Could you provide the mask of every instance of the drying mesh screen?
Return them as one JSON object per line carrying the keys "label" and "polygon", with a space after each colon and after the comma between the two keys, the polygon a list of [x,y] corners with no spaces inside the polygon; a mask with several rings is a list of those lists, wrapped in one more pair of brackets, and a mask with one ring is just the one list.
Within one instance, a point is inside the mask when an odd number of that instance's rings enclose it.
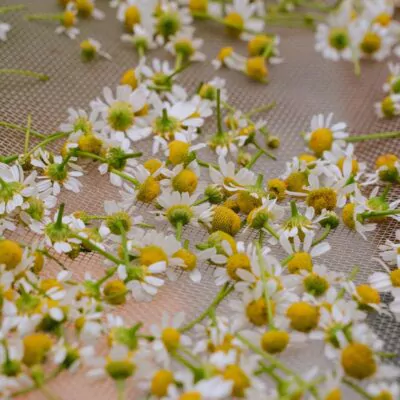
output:
{"label": "drying mesh screen", "polygon": [[[13,25],[7,42],[0,44],[0,68],[15,68],[28,69],[50,75],[51,79],[45,83],[21,77],[0,75],[0,119],[24,125],[28,114],[32,115],[34,128],[46,133],[54,132],[67,115],[66,111],[69,106],[86,108],[91,100],[101,94],[103,86],[115,88],[123,71],[136,65],[137,59],[133,50],[127,45],[120,42],[121,26],[115,19],[115,10],[109,10],[107,0],[97,0],[98,7],[106,12],[106,21],[82,21],[80,39],[73,41],[54,33],[55,25],[51,22],[26,22],[20,13],[3,15],[1,19]],[[382,97],[381,87],[387,75],[385,63],[365,63],[362,67],[362,77],[358,78],[353,74],[351,65],[325,61],[314,50],[313,32],[296,29],[275,29],[281,37],[281,50],[285,63],[270,68],[270,82],[267,86],[252,82],[235,72],[226,70],[219,72],[219,76],[227,79],[231,103],[244,111],[272,101],[278,102],[276,108],[267,115],[269,130],[281,137],[281,148],[277,151],[278,161],[262,158],[253,169],[270,178],[283,171],[285,161],[303,150],[304,144],[298,133],[307,128],[312,114],[334,112],[336,120],[346,120],[352,134],[400,129],[400,120],[379,121],[373,113],[373,103]],[[217,290],[213,281],[213,268],[203,264],[201,268],[203,277],[201,284],[193,284],[185,274],[175,282],[168,282],[150,304],[136,304],[131,301],[117,310],[128,322],[143,321],[145,326],[158,321],[165,310],[172,314],[183,309],[190,320],[206,307]],[[346,229],[338,228],[330,237],[332,249],[322,261],[331,268],[349,273],[356,264],[361,268],[357,280],[364,281],[377,266],[371,259],[377,255],[377,246],[393,236],[396,226],[394,222],[386,222],[372,234],[368,242]],[[82,208],[90,213],[101,212],[103,200],[115,198],[116,192],[90,162],[85,168],[87,172],[82,180],[85,189],[77,196],[68,192],[63,195],[68,212]],[[106,399],[115,398],[114,386],[109,382],[93,382],[80,373],[73,376],[64,374],[49,385],[63,399]],[[205,40],[204,51],[211,60],[222,46],[232,45],[244,54],[246,45],[230,41],[216,25],[203,22],[197,24],[197,34]],[[400,325],[388,317],[375,315],[368,319],[380,337],[386,342],[386,351],[400,353]],[[356,152],[359,159],[372,165],[377,155],[383,152],[400,153],[400,140],[366,142],[356,145]],[[99,40],[112,57],[112,61],[100,60],[85,64],[80,61],[79,41],[89,37]],[[216,74],[210,64],[196,64],[181,75],[181,83],[188,89],[194,90],[200,82],[210,79]],[[101,259],[94,255],[85,255],[72,262],[64,260],[77,279],[87,272],[95,276],[102,273]],[[5,155],[21,151],[23,144],[23,135],[0,127],[0,154]],[[30,12],[60,12],[55,0],[25,0]],[[311,346],[304,361],[304,351],[292,354],[292,363],[318,363],[319,349]],[[194,242],[202,241],[207,235],[200,229],[186,228],[183,236]],[[151,155],[151,141],[142,141],[137,146],[145,158]],[[147,206],[139,205],[135,213],[143,215],[150,224],[152,219]],[[22,242],[29,242],[34,239],[33,235],[20,230],[14,234]],[[204,136],[212,132],[215,120],[206,125]],[[205,151],[201,155],[204,160],[216,160],[212,154]],[[34,393],[23,398],[42,399],[41,393]],[[392,198],[399,198],[399,187],[392,191]],[[252,240],[251,234],[241,236],[241,240]],[[169,57],[161,50],[157,57]],[[133,387],[130,398],[137,398]],[[16,4],[20,1],[10,0],[6,4]],[[221,311],[227,310],[226,305],[222,305]],[[160,225],[162,232],[168,228]],[[48,274],[55,267],[50,265]]]}

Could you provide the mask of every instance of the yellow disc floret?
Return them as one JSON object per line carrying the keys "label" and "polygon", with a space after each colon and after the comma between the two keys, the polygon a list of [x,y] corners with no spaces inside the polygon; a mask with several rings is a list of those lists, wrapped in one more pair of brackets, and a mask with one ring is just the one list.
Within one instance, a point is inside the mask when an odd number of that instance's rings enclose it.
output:
{"label": "yellow disc floret", "polygon": [[239,13],[235,12],[231,12],[225,16],[224,21],[226,28],[227,32],[231,35],[235,37],[237,37],[242,33],[244,26],[244,21],[242,17]]}
{"label": "yellow disc floret", "polygon": [[243,370],[236,364],[232,364],[227,366],[223,375],[224,379],[233,381],[232,395],[235,397],[244,397],[245,391],[251,384],[250,380]]}
{"label": "yellow disc floret", "polygon": [[131,31],[133,29],[134,25],[139,24],[141,21],[141,16],[140,11],[137,6],[131,5],[125,10],[124,21],[126,29]]}
{"label": "yellow disc floret", "polygon": [[289,342],[290,338],[289,334],[287,332],[279,330],[273,330],[266,332],[262,335],[261,340],[261,346],[265,352],[269,353],[274,354],[280,353],[285,350]]}
{"label": "yellow disc floret", "polygon": [[273,38],[269,36],[263,34],[259,34],[252,37],[248,43],[248,51],[250,56],[261,56],[265,52],[266,48],[273,45]]}
{"label": "yellow disc floret", "polygon": [[140,249],[139,254],[140,263],[143,265],[149,266],[155,263],[164,261],[165,263],[168,259],[168,256],[162,248],[155,245],[150,245]]}
{"label": "yellow disc floret", "polygon": [[117,305],[124,304],[126,300],[127,288],[122,280],[113,280],[107,282],[104,287],[104,294],[106,302],[113,305]]}
{"label": "yellow disc floret", "polygon": [[308,180],[307,176],[305,172],[293,172],[286,178],[285,182],[288,190],[292,192],[305,192],[304,187],[309,185],[308,184]]}
{"label": "yellow disc floret", "polygon": [[271,198],[275,198],[279,201],[284,200],[286,196],[286,182],[278,178],[274,178],[269,180],[268,181],[268,192]]}
{"label": "yellow disc floret", "polygon": [[239,191],[236,199],[239,206],[241,212],[245,214],[248,214],[254,209],[261,206],[262,203],[260,198],[257,198],[251,195],[249,192],[245,191]]}
{"label": "yellow disc floret", "polygon": [[366,345],[359,343],[350,343],[342,352],[341,359],[341,363],[344,370],[347,375],[353,378],[361,380],[368,378],[375,374],[377,367],[372,350]]}
{"label": "yellow disc floret", "polygon": [[187,192],[191,194],[196,190],[198,183],[198,178],[195,172],[191,170],[186,168],[179,172],[172,180],[172,186],[174,190],[180,192],[180,193]]}
{"label": "yellow disc floret", "polygon": [[351,229],[355,229],[355,220],[354,216],[355,208],[355,204],[353,203],[349,203],[344,206],[342,213],[342,219],[344,223],[347,227]]}
{"label": "yellow disc floret", "polygon": [[317,156],[321,156],[324,151],[329,151],[331,148],[334,140],[333,133],[329,128],[319,128],[312,132],[309,143],[309,148],[314,151]]}
{"label": "yellow disc floret", "polygon": [[22,359],[25,365],[29,367],[33,366],[33,365],[42,363],[53,344],[51,338],[48,334],[44,333],[34,333],[24,337],[23,340],[24,354]]}
{"label": "yellow disc floret", "polygon": [[303,270],[311,272],[313,268],[313,264],[311,255],[307,252],[296,252],[288,263],[288,271],[293,274],[297,273],[301,270]]}
{"label": "yellow disc floret", "polygon": [[312,305],[305,302],[298,302],[293,304],[288,308],[287,312],[287,316],[290,321],[292,328],[298,331],[303,332],[309,332],[317,326],[319,319],[319,312],[318,308]]}
{"label": "yellow disc floret", "polygon": [[177,349],[179,347],[181,334],[180,333],[177,329],[170,327],[166,327],[162,332],[161,337],[162,341],[167,349],[169,351],[173,351]]}
{"label": "yellow disc floret", "polygon": [[[246,306],[246,315],[250,322],[257,326],[262,326],[268,323],[268,312],[264,298],[260,298],[252,301]],[[271,308],[273,315],[274,313],[275,305],[273,301],[271,301]]]}
{"label": "yellow disc floret", "polygon": [[120,83],[123,85],[129,85],[132,89],[136,89],[138,85],[138,81],[136,75],[135,69],[128,69],[128,70],[124,72],[121,78]]}
{"label": "yellow disc floret", "polygon": [[229,257],[227,261],[226,267],[228,275],[234,280],[241,280],[241,279],[237,274],[237,270],[242,269],[247,271],[251,271],[251,265],[249,257],[245,254],[243,253],[236,253]]}
{"label": "yellow disc floret", "polygon": [[195,268],[197,263],[197,259],[196,255],[189,251],[189,250],[182,248],[173,254],[173,257],[182,259],[183,261],[183,265],[181,265],[183,269],[190,271],[191,271]]}
{"label": "yellow disc floret", "polygon": [[217,59],[222,62],[228,57],[232,55],[233,51],[233,48],[231,47],[225,47],[221,48],[217,56]]}
{"label": "yellow disc floret", "polygon": [[381,47],[381,38],[377,33],[373,32],[367,32],[364,37],[360,45],[361,50],[368,55],[371,55],[378,51]]}
{"label": "yellow disc floret", "polygon": [[361,305],[365,305],[366,306],[369,304],[379,304],[380,302],[380,296],[378,291],[370,286],[366,284],[363,284],[356,287],[357,297],[357,299]]}
{"label": "yellow disc floret", "polygon": [[208,0],[189,0],[189,8],[191,12],[204,13],[206,13],[208,9]]}
{"label": "yellow disc floret", "polygon": [[268,76],[268,70],[264,57],[258,56],[254,57],[249,57],[246,62],[246,74],[251,78],[262,82],[266,80]]}
{"label": "yellow disc floret", "polygon": [[20,245],[16,242],[11,240],[6,239],[4,240],[0,240],[0,264],[4,264],[7,270],[13,269],[20,263],[22,259],[23,251]]}
{"label": "yellow disc floret", "polygon": [[83,134],[78,140],[78,146],[81,151],[83,151],[93,153],[99,155],[101,152],[103,143],[101,139],[100,139],[96,136],[92,134]]}
{"label": "yellow disc floret", "polygon": [[178,140],[173,140],[175,141],[170,142],[168,146],[169,150],[168,160],[174,165],[177,165],[185,162],[187,159],[189,152],[189,144]]}
{"label": "yellow disc floret", "polygon": [[172,383],[173,383],[174,379],[173,373],[170,370],[162,369],[156,372],[152,377],[150,391],[151,389],[151,394],[158,397],[163,397],[167,395],[168,386]]}
{"label": "yellow disc floret", "polygon": [[150,174],[153,174],[162,167],[162,162],[158,159],[149,159],[144,162],[143,165],[146,170],[150,172]]}
{"label": "yellow disc floret", "polygon": [[306,201],[307,205],[315,209],[316,214],[320,214],[324,210],[331,211],[335,209],[337,204],[337,196],[335,191],[331,188],[321,188],[315,189],[310,191],[307,196]]}
{"label": "yellow disc floret", "polygon": [[149,176],[139,187],[139,189],[137,193],[137,200],[141,201],[145,203],[150,203],[156,198],[157,198],[161,191],[161,189],[159,181],[154,178],[153,176]]}
{"label": "yellow disc floret", "polygon": [[241,225],[241,221],[239,216],[235,212],[228,208],[224,206],[218,206],[214,208],[214,213],[212,223],[212,232],[218,231],[222,231],[227,233],[233,236],[240,230]]}

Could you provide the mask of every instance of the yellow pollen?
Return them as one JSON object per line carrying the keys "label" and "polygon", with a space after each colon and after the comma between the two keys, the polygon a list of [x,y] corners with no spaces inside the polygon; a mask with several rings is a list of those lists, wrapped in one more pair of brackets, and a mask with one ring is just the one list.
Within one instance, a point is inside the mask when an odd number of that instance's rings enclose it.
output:
{"label": "yellow pollen", "polygon": [[307,252],[297,252],[293,254],[293,258],[288,262],[288,271],[292,274],[298,273],[301,270],[305,270],[311,272],[313,268],[313,264],[311,255]]}
{"label": "yellow pollen", "polygon": [[319,128],[311,133],[309,144],[309,148],[314,151],[317,156],[322,156],[323,152],[331,149],[332,145],[334,139],[332,131],[328,128]]}
{"label": "yellow pollen", "polygon": [[300,161],[304,161],[307,164],[311,163],[316,161],[317,159],[314,155],[305,153],[302,154],[298,156],[298,157]]}
{"label": "yellow pollen", "polygon": [[250,272],[251,270],[251,264],[249,259],[247,255],[243,253],[236,253],[229,257],[227,261],[226,267],[228,275],[234,280],[238,281],[242,279],[236,273],[238,269],[242,269]]}
{"label": "yellow pollen", "polygon": [[198,178],[196,174],[192,170],[188,169],[184,169],[176,175],[172,180],[172,185],[173,189],[181,193],[183,192],[187,192],[191,194],[196,190],[198,183]]}
{"label": "yellow pollen", "polygon": [[331,211],[335,209],[337,204],[337,197],[336,193],[333,189],[329,188],[321,188],[310,191],[306,199],[307,205],[313,207],[315,210],[316,214],[320,214],[325,208],[327,211]]}
{"label": "yellow pollen", "polygon": [[134,25],[139,24],[141,21],[141,15],[139,10],[137,6],[132,5],[127,8],[125,12],[124,20],[126,29],[130,31],[133,29]]}
{"label": "yellow pollen", "polygon": [[87,18],[91,16],[93,12],[94,8],[94,4],[92,1],[88,0],[75,0],[77,10],[82,17]]}
{"label": "yellow pollen", "polygon": [[35,251],[34,255],[35,259],[34,260],[33,271],[35,274],[39,274],[42,271],[44,263],[44,257],[42,253],[38,251]]}
{"label": "yellow pollen", "polygon": [[145,203],[150,203],[156,198],[157,198],[161,191],[160,184],[154,177],[150,176],[140,185],[137,195],[137,200],[141,201]]}
{"label": "yellow pollen", "polygon": [[186,270],[191,271],[196,268],[197,260],[197,256],[188,250],[182,248],[173,254],[173,257],[179,258],[183,260],[184,265],[181,267]]}
{"label": "yellow pollen", "polygon": [[274,330],[270,330],[272,331],[265,332],[261,338],[261,346],[265,352],[272,354],[280,353],[285,350],[289,342],[290,338],[288,333],[284,331]]}
{"label": "yellow pollen", "polygon": [[285,199],[286,195],[286,183],[282,180],[278,178],[275,178],[268,180],[268,192],[272,198],[276,198],[279,202]]}
{"label": "yellow pollen", "polygon": [[134,113],[135,116],[144,116],[148,115],[149,111],[149,104],[146,103],[142,108]]}
{"label": "yellow pollen", "polygon": [[356,291],[358,296],[359,296],[358,300],[363,304],[365,305],[370,304],[379,304],[380,302],[380,296],[378,291],[370,286],[366,284],[361,285],[357,286]]}
{"label": "yellow pollen", "polygon": [[325,396],[324,400],[342,400],[342,394],[340,389],[338,388],[336,388],[332,390]]}
{"label": "yellow pollen", "polygon": [[[391,271],[390,274],[391,281],[394,287],[400,287],[400,269],[396,269],[396,270]],[[398,249],[398,253],[400,254],[400,246]]]}
{"label": "yellow pollen", "polygon": [[251,78],[260,81],[265,81],[268,76],[268,70],[264,57],[258,56],[254,57],[249,57],[246,62],[246,74]]}
{"label": "yellow pollen", "polygon": [[81,136],[80,137],[78,141],[78,146],[81,151],[83,151],[93,153],[98,155],[101,153],[103,142],[99,138],[92,134],[85,134]]}
{"label": "yellow pollen", "polygon": [[[252,301],[246,306],[246,315],[250,322],[257,326],[262,326],[268,323],[268,313],[266,305],[264,298],[260,298]],[[271,299],[271,303],[272,315],[275,311],[275,304]]]}
{"label": "yellow pollen", "polygon": [[241,221],[239,216],[235,212],[228,208],[224,206],[218,206],[214,208],[214,213],[212,223],[212,232],[218,231],[222,231],[229,234],[233,236],[240,230],[241,225]]}
{"label": "yellow pollen", "polygon": [[302,332],[309,332],[317,326],[319,319],[319,312],[318,308],[305,302],[300,302],[292,304],[287,311],[287,316],[291,323],[291,327],[296,330]]}
{"label": "yellow pollen", "polygon": [[389,25],[392,20],[392,16],[389,14],[384,12],[375,17],[374,22],[375,22],[385,27]]}
{"label": "yellow pollen", "polygon": [[202,399],[202,395],[198,392],[192,391],[191,392],[187,392],[183,394],[179,397],[179,400],[200,400]]}
{"label": "yellow pollen", "polygon": [[34,333],[23,337],[23,343],[24,351],[23,360],[24,364],[30,367],[36,364],[42,363],[52,346],[52,341],[49,335],[44,333]]}
{"label": "yellow pollen", "polygon": [[146,161],[145,161],[143,165],[146,170],[150,172],[150,174],[153,174],[162,166],[162,162],[160,160],[156,159],[150,159]]}
{"label": "yellow pollen", "polygon": [[232,12],[225,16],[224,21],[226,28],[227,32],[231,35],[235,37],[237,37],[242,33],[244,26],[244,21],[242,17],[239,13],[235,12]]}
{"label": "yellow pollen", "polygon": [[222,47],[217,56],[217,59],[222,62],[233,53],[233,48],[231,47]]}
{"label": "yellow pollen", "polygon": [[395,400],[391,392],[390,392],[386,390],[382,390],[378,395],[373,397],[372,400]]}
{"label": "yellow pollen", "polygon": [[206,13],[208,9],[208,0],[189,0],[189,8],[191,12],[197,12]]}
{"label": "yellow pollen", "polygon": [[179,346],[180,342],[180,335],[179,331],[174,328],[170,327],[166,328],[162,331],[161,338],[164,344],[168,351],[172,351],[176,350]]}
{"label": "yellow pollen", "polygon": [[260,35],[255,35],[248,43],[248,51],[250,56],[261,56],[264,52],[267,47],[273,44],[273,38],[269,36],[262,34],[258,34]]}
{"label": "yellow pollen", "polygon": [[347,375],[353,378],[361,380],[370,377],[376,373],[377,367],[372,350],[367,346],[363,344],[359,343],[350,343],[342,352],[341,359],[341,363],[344,370]]}
{"label": "yellow pollen", "polygon": [[153,377],[151,383],[151,388],[150,388],[152,395],[159,397],[163,397],[167,395],[168,386],[174,381],[174,377],[172,372],[168,370],[163,369],[158,371],[153,375]]}
{"label": "yellow pollen", "polygon": [[245,191],[239,191],[237,197],[237,202],[239,206],[241,212],[245,214],[249,214],[252,210],[262,205],[261,199],[259,198],[253,197],[249,192]]}
{"label": "yellow pollen", "polygon": [[285,182],[287,187],[287,190],[294,192],[305,192],[304,187],[308,185],[308,179],[306,173],[302,172],[293,172],[286,178]]}
{"label": "yellow pollen", "polygon": [[367,32],[364,37],[360,45],[361,50],[368,55],[372,55],[373,54],[379,50],[381,46],[381,39],[379,35],[377,33],[373,32]]}
{"label": "yellow pollen", "polygon": [[167,262],[168,258],[168,257],[164,250],[160,247],[153,245],[149,245],[149,246],[141,248],[139,258],[140,256],[140,262],[142,265],[149,266],[155,263],[163,261]]}
{"label": "yellow pollen", "polygon": [[345,205],[342,212],[342,218],[343,222],[347,227],[351,229],[355,229],[355,223],[354,216],[355,204],[353,203],[349,203]]}
{"label": "yellow pollen", "polygon": [[7,270],[13,269],[20,263],[22,259],[23,251],[20,245],[16,242],[11,240],[6,239],[4,240],[0,240],[0,264],[4,264]]}
{"label": "yellow pollen", "polygon": [[136,76],[135,69],[130,69],[126,71],[125,71],[122,76],[120,82],[123,85],[129,85],[132,89],[136,89],[138,85],[137,77]]}
{"label": "yellow pollen", "polygon": [[113,280],[107,282],[104,287],[104,293],[105,299],[109,304],[116,305],[124,304],[126,300],[127,289],[123,281],[119,280]]}
{"label": "yellow pollen", "polygon": [[244,397],[245,391],[250,385],[250,380],[241,368],[235,364],[232,364],[227,366],[223,376],[225,380],[232,380],[233,382],[232,395],[235,397]]}
{"label": "yellow pollen", "polygon": [[181,141],[175,140],[171,142],[170,142],[168,146],[169,150],[169,154],[168,159],[173,165],[177,165],[183,163],[184,163],[188,156],[189,152],[189,144]]}
{"label": "yellow pollen", "polygon": [[61,21],[63,26],[68,29],[75,25],[76,21],[76,17],[74,13],[72,11],[68,11],[68,10],[63,13]]}

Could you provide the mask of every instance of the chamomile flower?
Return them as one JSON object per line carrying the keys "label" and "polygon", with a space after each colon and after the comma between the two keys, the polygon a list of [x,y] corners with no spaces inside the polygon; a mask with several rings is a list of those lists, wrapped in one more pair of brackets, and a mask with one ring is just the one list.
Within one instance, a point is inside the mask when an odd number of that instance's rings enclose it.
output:
{"label": "chamomile flower", "polygon": [[309,148],[319,157],[326,151],[333,149],[337,146],[343,148],[345,144],[344,139],[349,136],[346,131],[347,125],[343,122],[332,124],[333,113],[329,113],[326,117],[322,114],[315,115],[312,117],[309,131],[305,134],[305,139]]}
{"label": "chamomile flower", "polygon": [[129,43],[135,47],[141,57],[141,60],[144,60],[143,52],[149,50],[157,48],[157,44],[154,39],[154,28],[153,24],[150,19],[148,23],[142,20],[140,24],[134,25],[132,34],[125,34],[121,35],[121,41],[125,43]]}
{"label": "chamomile flower", "polygon": [[375,112],[379,118],[392,118],[396,116],[400,115],[400,94],[390,94],[381,101],[374,104]]}
{"label": "chamomile flower", "polygon": [[236,53],[232,47],[224,47],[220,49],[218,54],[214,60],[212,60],[212,64],[214,68],[218,70],[223,66],[225,66],[231,69],[241,71],[246,62],[246,58],[238,53]]}
{"label": "chamomile flower", "polygon": [[389,72],[390,72],[389,76],[387,80],[383,86],[383,90],[386,92],[395,94],[399,94],[400,92],[400,65],[399,63],[395,63],[389,62],[388,64]]}
{"label": "chamomile flower", "polygon": [[76,26],[77,22],[78,22],[77,17],[78,12],[73,2],[67,4],[67,6],[60,19],[60,26],[57,27],[55,31],[58,34],[63,34],[67,35],[71,39],[75,39],[79,35],[80,31]]}
{"label": "chamomile flower", "polygon": [[183,327],[185,316],[184,312],[180,312],[171,317],[166,313],[163,314],[161,322],[159,326],[154,324],[150,326],[150,331],[154,338],[152,345],[156,361],[163,364],[166,368],[171,364],[171,353],[178,350],[182,346],[189,346],[192,342],[188,336],[180,332],[179,328]]}
{"label": "chamomile flower", "polygon": [[165,49],[169,52],[175,56],[179,57],[183,63],[190,62],[203,62],[206,58],[205,54],[199,51],[203,44],[203,39],[193,38],[194,30],[189,28],[188,29],[180,31],[169,39],[168,43],[165,45]]}
{"label": "chamomile flower", "polygon": [[400,163],[399,158],[394,154],[389,153],[380,155],[376,160],[375,165],[375,172],[373,173],[366,174],[367,180],[361,184],[366,185],[375,184],[381,181],[394,183],[400,181]]}
{"label": "chamomile flower", "polygon": [[213,214],[213,210],[208,203],[206,203],[195,205],[197,199],[199,195],[195,194],[191,195],[187,192],[181,193],[175,191],[173,192],[163,192],[158,199],[159,204],[163,210],[154,212],[161,217],[160,218],[168,220],[173,226],[190,224],[197,226],[201,223],[209,226],[211,222]]}
{"label": "chamomile flower", "polygon": [[147,92],[144,88],[140,87],[133,91],[128,85],[117,86],[115,97],[110,88],[106,87],[103,89],[104,101],[99,98],[92,102],[91,106],[93,110],[101,114],[103,123],[101,127],[103,133],[107,134],[111,133],[115,139],[121,142],[127,137],[134,142],[145,138],[151,134],[151,129],[147,121],[146,116],[142,116],[141,113],[148,105],[148,99]]}
{"label": "chamomile flower", "polygon": [[359,215],[366,211],[366,208],[364,204],[362,204],[366,202],[357,202],[353,201],[346,204],[343,208],[342,214],[342,218],[343,222],[349,229],[354,230],[360,234],[365,240],[367,240],[366,233],[373,231],[377,228],[375,223],[364,223],[359,220]]}
{"label": "chamomile flower", "polygon": [[197,94],[203,99],[210,101],[213,107],[216,107],[217,90],[220,90],[220,97],[221,101],[226,101],[228,97],[226,86],[226,82],[225,79],[218,77],[214,77],[212,80],[202,84]]}
{"label": "chamomile flower", "polygon": [[161,181],[161,183],[166,190],[171,191],[176,191],[180,193],[186,193],[193,194],[197,188],[200,174],[199,167],[196,161],[193,161],[185,167],[184,164],[179,164],[175,166],[172,170],[165,168],[162,170],[162,174],[166,178]]}
{"label": "chamomile flower", "polygon": [[364,18],[367,20],[372,21],[372,23],[377,24],[381,26],[386,28],[390,28],[393,24],[394,8],[394,3],[384,0],[379,0],[375,1],[369,0],[365,0]]}
{"label": "chamomile flower", "polygon": [[88,39],[83,41],[80,45],[81,51],[81,56],[84,61],[89,61],[93,60],[96,56],[97,54],[102,57],[108,60],[112,59],[110,55],[106,52],[102,50],[101,49],[101,43],[95,39],[89,38]]}
{"label": "chamomile flower", "polygon": [[369,384],[366,390],[367,394],[373,397],[378,398],[380,397],[385,398],[385,397],[389,400],[393,400],[399,397],[400,395],[400,387],[398,383],[392,383],[380,382],[378,383],[373,383]]}
{"label": "chamomile flower", "polygon": [[117,15],[117,19],[124,24],[126,30],[132,32],[137,25],[139,25],[150,18],[151,14],[154,10],[156,5],[156,0],[151,0],[148,2],[141,0],[128,0],[121,2],[118,6]]}
{"label": "chamomile flower", "polygon": [[391,270],[381,259],[373,259],[378,262],[385,272],[374,272],[369,276],[368,281],[372,287],[380,292],[390,292],[394,297],[398,297],[400,294],[400,269],[396,268],[397,269]]}
{"label": "chamomile flower", "polygon": [[88,359],[92,358],[95,354],[95,350],[93,346],[80,346],[76,343],[72,344],[68,343],[64,338],[61,338],[55,345],[52,349],[54,363],[59,366],[73,373],[77,371],[82,364]]}
{"label": "chamomile flower", "polygon": [[381,303],[379,292],[374,288],[366,284],[362,284],[357,286],[352,281],[344,282],[343,286],[345,289],[353,298],[359,305],[360,309],[366,309],[371,308],[379,312],[385,312],[385,305]]}
{"label": "chamomile flower", "polygon": [[71,132],[71,136],[76,134],[78,138],[83,134],[90,134],[94,131],[98,131],[101,127],[101,123],[98,119],[99,113],[94,111],[87,113],[85,110],[81,109],[68,108],[68,117],[66,121],[60,124],[59,128],[61,132]]}

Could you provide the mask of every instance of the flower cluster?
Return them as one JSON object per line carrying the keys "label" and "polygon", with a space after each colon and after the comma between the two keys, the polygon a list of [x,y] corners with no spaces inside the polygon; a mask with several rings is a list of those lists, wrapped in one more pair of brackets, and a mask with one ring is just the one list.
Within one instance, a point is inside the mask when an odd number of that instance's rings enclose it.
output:
{"label": "flower cluster", "polygon": [[[399,399],[399,368],[385,362],[384,344],[366,321],[372,312],[400,319],[400,230],[378,247],[377,270],[363,283],[356,279],[358,267],[345,274],[340,265],[324,265],[324,256],[331,251],[330,236],[340,225],[365,239],[380,224],[400,222],[400,199],[392,199],[392,187],[400,184],[400,161],[397,154],[380,154],[373,168],[357,159],[353,143],[366,140],[400,138],[400,131],[351,136],[345,121],[335,121],[333,114],[313,116],[307,129],[298,136],[305,143],[305,151],[289,160],[281,174],[265,176],[252,169],[262,155],[273,159],[280,139],[270,134],[265,120],[256,117],[273,109],[274,103],[243,111],[232,105],[225,81],[218,77],[200,84],[194,92],[187,92],[179,82],[180,74],[189,63],[203,58],[190,25],[193,16],[223,24],[229,34],[250,41],[248,60],[225,48],[214,64],[238,67],[250,76],[265,80],[265,62],[278,56],[278,38],[262,35],[264,6],[258,1],[236,0],[228,4],[191,0],[186,4],[164,1],[112,0],[118,16],[128,33],[122,39],[133,43],[141,58],[136,67],[125,72],[117,88],[107,88],[84,109],[71,108],[56,133],[45,135],[32,129],[30,116],[25,127],[2,121],[2,125],[26,135],[23,152],[0,157],[0,398],[13,398],[38,388],[52,399],[46,384],[61,373],[80,371],[92,378],[114,381],[120,399],[124,399],[127,384],[132,382],[145,398],[171,400],[205,400],[238,398],[278,400],[306,399],[341,400],[350,390],[365,399]],[[151,326],[124,321],[119,312],[126,303],[150,301],[179,274],[186,274],[195,283],[201,281],[205,263],[211,266],[218,291],[210,305],[191,321],[183,313],[165,314],[159,323]],[[93,214],[87,209],[66,209],[66,197],[82,193],[89,170],[106,178],[115,187],[114,198],[104,202],[104,211]],[[65,1],[61,30],[75,36],[74,16],[101,18],[92,0]],[[300,372],[286,361],[295,352],[306,355],[315,343],[321,348],[321,365]],[[99,275],[78,277],[64,260],[84,260],[89,252],[103,269]],[[175,64],[142,56],[148,49],[163,45],[175,58]],[[101,52],[98,42],[88,39],[81,47],[87,61]],[[370,8],[354,19],[354,27],[371,20]],[[139,141],[151,149],[152,156],[145,157],[134,148]],[[276,7],[288,13],[298,2],[280,1]],[[17,241],[18,232],[31,232],[31,244]],[[201,243],[192,239],[188,228],[200,231],[205,239]],[[200,158],[206,147],[215,153],[213,163]],[[385,90],[395,93],[397,77],[389,80]],[[211,135],[203,131],[205,121],[213,120]],[[218,306],[226,301],[229,313],[219,313]],[[379,32],[374,22],[369,33]],[[345,1],[339,11],[347,10]]]}

